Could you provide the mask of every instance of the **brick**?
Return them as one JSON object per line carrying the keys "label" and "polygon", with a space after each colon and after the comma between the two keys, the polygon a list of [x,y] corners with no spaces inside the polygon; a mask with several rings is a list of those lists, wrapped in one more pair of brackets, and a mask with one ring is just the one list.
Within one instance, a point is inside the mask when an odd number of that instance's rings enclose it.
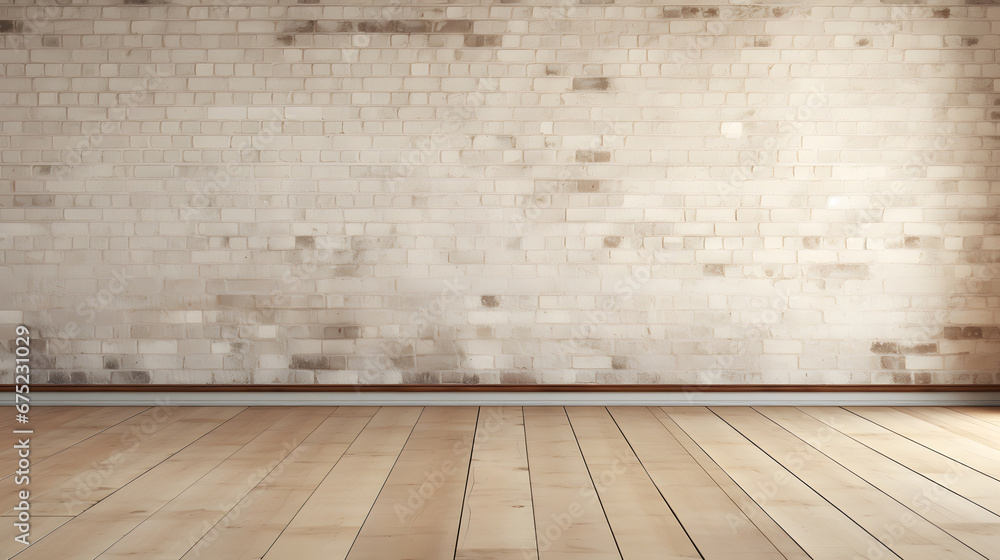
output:
{"label": "brick", "polygon": [[23,22],[19,21],[9,20],[0,20],[0,33],[20,33],[23,28]]}
{"label": "brick", "polygon": [[590,369],[610,369],[612,366],[612,357],[608,356],[575,356],[572,360],[573,368]]}
{"label": "brick", "polygon": [[882,369],[891,369],[893,370],[906,369],[906,358],[902,356],[882,356],[880,361]]}
{"label": "brick", "polygon": [[289,366],[292,369],[314,370],[329,369],[329,362],[327,356],[315,355],[306,355],[299,354],[291,356],[291,362]]}
{"label": "brick", "polygon": [[984,338],[982,327],[943,327],[943,337],[948,340],[961,340],[980,339]]}
{"label": "brick", "polygon": [[846,6],[711,5],[651,7],[636,0],[589,0],[555,8],[508,0],[487,5],[368,3],[364,8],[310,0],[212,8],[162,0],[99,8],[51,6],[43,29],[14,7],[0,21],[2,176],[0,180],[1,324],[7,341],[22,320],[39,332],[37,358],[50,382],[363,382],[536,383],[704,382],[713,370],[719,383],[778,382],[994,382],[1000,352],[996,285],[1000,213],[992,203],[1000,103],[995,56],[998,9],[981,6],[890,6],[867,1]]}
{"label": "brick", "polygon": [[844,278],[861,279],[869,277],[869,269],[868,265],[860,264],[825,264],[821,265],[815,265],[810,267],[810,272],[820,277],[833,278]]}
{"label": "brick", "polygon": [[357,326],[330,326],[323,329],[323,337],[326,339],[356,339],[361,337],[361,327]]}
{"label": "brick", "polygon": [[938,352],[938,343],[912,343],[910,344],[900,344],[899,349],[899,353],[908,355],[913,354],[933,354]]}
{"label": "brick", "polygon": [[606,77],[580,77],[578,78],[573,78],[572,85],[573,89],[579,91],[605,91],[611,88],[611,81]]}
{"label": "brick", "polygon": [[596,162],[609,162],[611,158],[610,153],[611,152],[599,150],[577,150],[575,156],[575,161],[585,163]]}
{"label": "brick", "polygon": [[895,342],[887,342],[873,341],[870,348],[872,353],[883,354],[894,354],[899,352],[899,344]]}
{"label": "brick", "polygon": [[498,35],[466,35],[464,39],[464,45],[467,47],[499,47],[501,44],[502,36]]}

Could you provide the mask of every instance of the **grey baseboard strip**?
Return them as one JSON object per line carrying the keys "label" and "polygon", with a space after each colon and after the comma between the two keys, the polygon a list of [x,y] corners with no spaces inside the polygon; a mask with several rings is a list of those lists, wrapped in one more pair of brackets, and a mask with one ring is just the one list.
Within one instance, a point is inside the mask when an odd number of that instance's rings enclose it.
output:
{"label": "grey baseboard strip", "polygon": [[[1000,406],[1000,391],[874,392],[705,392],[693,391],[652,393],[648,392],[473,392],[362,392],[358,393],[310,392],[130,392],[126,391],[96,392],[32,392],[31,405],[38,406],[147,406],[163,405],[186,406],[371,406],[387,405],[408,406],[727,406]],[[13,405],[13,395],[4,396],[5,405]]]}

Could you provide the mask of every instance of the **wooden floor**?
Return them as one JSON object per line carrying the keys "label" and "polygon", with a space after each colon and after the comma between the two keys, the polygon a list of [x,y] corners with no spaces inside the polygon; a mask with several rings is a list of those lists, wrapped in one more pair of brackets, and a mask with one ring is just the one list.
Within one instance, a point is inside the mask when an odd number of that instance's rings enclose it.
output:
{"label": "wooden floor", "polygon": [[[252,559],[279,560],[691,559],[746,560],[846,558],[956,560],[1000,557],[1000,408],[691,407],[675,408],[524,407],[300,407],[70,408],[32,408],[31,464],[31,547],[14,542],[17,455],[9,444],[0,453],[5,478],[0,493],[3,515],[0,555],[20,559]],[[9,433],[18,428],[9,409],[0,424]]]}

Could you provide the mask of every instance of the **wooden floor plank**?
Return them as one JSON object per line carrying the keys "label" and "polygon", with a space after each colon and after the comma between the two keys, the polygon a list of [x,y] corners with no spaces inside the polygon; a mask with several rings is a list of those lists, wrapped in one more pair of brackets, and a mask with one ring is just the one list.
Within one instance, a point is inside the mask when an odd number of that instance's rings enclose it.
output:
{"label": "wooden floor plank", "polygon": [[263,556],[357,437],[378,411],[377,407],[351,407],[339,407],[297,447],[246,496],[237,504],[183,556],[182,560],[257,560]]}
{"label": "wooden floor plank", "polygon": [[334,411],[328,407],[302,407],[293,409],[215,467],[207,474],[150,516],[97,558],[101,560],[123,560],[140,557],[146,560],[177,560],[190,549],[243,498]]}
{"label": "wooden floor plank", "polygon": [[[148,410],[51,457],[47,460],[33,466],[32,505],[34,515],[75,516],[190,443],[238,413],[242,409],[235,407],[200,407],[196,408],[176,408],[168,413],[160,413],[155,409]],[[15,488],[5,488],[0,495],[0,504],[9,504]],[[13,513],[9,509],[4,515]]]}
{"label": "wooden floor plank", "polygon": [[[664,426],[686,451],[730,498],[750,521],[787,560],[810,560],[809,556],[791,536],[776,523],[774,519],[757,504],[743,488],[738,484],[683,430],[669,417],[665,411],[657,407],[648,407],[659,422]],[[743,522],[740,516],[726,519],[734,526],[740,526]]]}
{"label": "wooden floor plank", "polygon": [[454,559],[478,414],[477,407],[430,407],[425,409],[413,430],[348,555],[348,560],[384,560],[388,558],[432,560]]}
{"label": "wooden floor plank", "polygon": [[804,407],[800,410],[914,471],[1000,516],[1000,482],[942,454],[917,443],[868,420],[838,407]]}
{"label": "wooden floor plank", "polygon": [[982,444],[965,438],[934,424],[916,418],[900,411],[884,407],[848,407],[847,410],[909,439],[936,451],[996,479],[1000,479],[1000,450]]}
{"label": "wooden floor plank", "polygon": [[562,407],[525,407],[524,412],[525,428],[539,555],[539,560],[561,560],[582,559],[605,560],[621,557],[565,411]]}
{"label": "wooden floor plank", "polygon": [[[107,407],[103,408],[93,408],[87,413],[66,422],[54,428],[37,428],[34,434],[25,437],[30,438],[32,463],[38,464],[49,457],[83,441],[113,426],[146,410],[149,407]],[[18,458],[13,448],[0,450],[0,473],[4,476],[11,476],[16,469]]]}
{"label": "wooden floor plank", "polygon": [[622,557],[632,560],[652,560],[695,559],[701,557],[673,512],[658,491],[605,407],[567,407],[570,421]]}
{"label": "wooden floor plank", "polygon": [[829,503],[716,415],[702,407],[663,407],[664,411],[686,432],[746,491],[751,494],[763,509],[815,560],[857,558],[899,558],[844,514]]}
{"label": "wooden floor plank", "polygon": [[480,413],[466,491],[455,560],[537,560],[537,552],[522,410],[518,407],[483,407]]}
{"label": "wooden floor plank", "polygon": [[341,560],[345,559],[390,472],[422,411],[421,407],[382,407],[375,415],[302,507],[264,556],[264,560]]}
{"label": "wooden floor plank", "polygon": [[952,407],[952,410],[995,425],[1000,426],[1000,407]]}
{"label": "wooden floor plank", "polygon": [[934,560],[945,558],[957,560],[981,560],[981,556],[966,545],[826,455],[812,445],[804,445],[802,440],[750,407],[712,407],[712,411],[769,455],[777,459],[785,469],[802,481],[902,558]]}
{"label": "wooden floor plank", "polygon": [[[669,504],[705,560],[782,560],[786,557],[779,551],[663,424],[646,407],[611,407],[610,412],[653,482]],[[809,560],[807,556],[799,549],[797,559]]]}
{"label": "wooden floor plank", "polygon": [[791,407],[757,407],[759,412],[854,473],[959,540],[990,560],[1000,560],[1000,517],[854,440],[799,410]]}
{"label": "wooden floor plank", "polygon": [[291,410],[283,407],[260,407],[245,410],[200,439],[54,531],[17,556],[18,560],[49,560],[55,558],[95,558],[150,516],[212,470],[223,461]]}
{"label": "wooden floor plank", "polygon": [[895,410],[929,423],[959,436],[973,441],[996,450],[1000,450],[1000,426],[965,415],[943,407],[894,407]]}

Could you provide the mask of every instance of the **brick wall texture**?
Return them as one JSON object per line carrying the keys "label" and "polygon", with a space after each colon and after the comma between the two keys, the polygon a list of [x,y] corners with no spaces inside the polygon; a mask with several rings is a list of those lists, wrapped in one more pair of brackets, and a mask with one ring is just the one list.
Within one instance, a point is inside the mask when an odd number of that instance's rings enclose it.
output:
{"label": "brick wall texture", "polygon": [[[530,383],[899,384],[1000,382],[1000,247],[998,158],[1000,110],[1000,7],[988,1],[959,4],[853,1],[665,5],[641,0],[432,0],[411,2],[306,0],[6,0],[0,8],[0,260],[0,323],[10,351],[15,324],[29,325],[35,383]],[[4,352],[0,382],[13,382],[13,356]]]}

